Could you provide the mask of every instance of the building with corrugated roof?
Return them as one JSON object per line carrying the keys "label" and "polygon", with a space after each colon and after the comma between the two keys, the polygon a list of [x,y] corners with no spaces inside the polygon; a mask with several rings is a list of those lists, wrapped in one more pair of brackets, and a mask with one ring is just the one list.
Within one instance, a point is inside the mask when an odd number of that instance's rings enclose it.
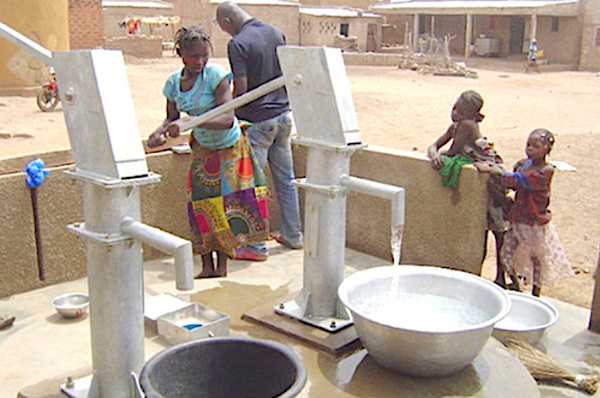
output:
{"label": "building with corrugated roof", "polygon": [[383,35],[384,42],[389,45],[410,45],[417,49],[419,38],[430,36],[442,39],[447,35],[452,38],[450,45],[451,53],[469,57],[474,55],[507,57],[526,54],[531,38],[536,38],[539,49],[543,49],[544,59],[558,63],[571,64],[582,69],[600,69],[600,2],[591,0],[393,0],[389,2],[372,5],[370,11],[385,16],[386,24]]}
{"label": "building with corrugated roof", "polygon": [[356,44],[354,50],[360,52],[376,52],[380,48],[382,19],[380,15],[349,7],[308,7],[300,6],[300,45],[307,46],[316,46],[345,47],[339,42],[349,41]]}

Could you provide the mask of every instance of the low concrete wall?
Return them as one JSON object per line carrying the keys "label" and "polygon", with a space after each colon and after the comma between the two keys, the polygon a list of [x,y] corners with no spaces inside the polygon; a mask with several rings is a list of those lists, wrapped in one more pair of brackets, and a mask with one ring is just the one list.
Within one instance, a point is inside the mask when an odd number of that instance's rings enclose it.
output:
{"label": "low concrete wall", "polygon": [[[64,171],[70,169],[73,165],[52,167],[50,162],[63,163],[71,157],[70,151],[57,154],[41,155],[51,172],[37,190],[38,211],[43,261],[45,273],[45,281],[39,281],[37,275],[37,259],[32,208],[29,189],[25,186],[25,176],[22,172],[0,175],[0,221],[3,231],[0,237],[0,297],[6,296],[78,278],[85,276],[85,241],[67,230],[66,226],[75,222],[83,221],[81,184],[65,175]],[[185,189],[184,178],[189,159],[185,157],[162,154],[147,156],[150,169],[162,175],[161,183],[142,187],[142,207],[143,221],[147,223],[184,237],[188,235],[185,206]],[[148,260],[165,256],[151,247],[144,247],[144,258]],[[14,168],[17,163],[22,163],[20,170],[34,157],[20,159],[10,159],[5,169]]]}
{"label": "low concrete wall", "polygon": [[[351,175],[406,188],[406,221],[402,251],[402,263],[438,265],[480,273],[485,225],[486,206],[485,178],[471,166],[463,167],[460,180],[460,188],[457,192],[441,187],[437,173],[433,171],[424,155],[410,152],[393,151],[382,148],[370,148],[353,155],[351,159]],[[38,206],[46,280],[42,282],[37,279],[37,260],[30,193],[25,184],[25,175],[20,171],[36,156],[8,159],[0,162],[0,169],[6,174],[0,175],[0,222],[2,226],[0,237],[0,298],[85,276],[85,240],[67,231],[66,225],[83,220],[80,183],[64,175],[63,171],[71,167],[63,165],[71,162],[71,152],[65,151],[40,155],[51,172],[38,189]],[[190,160],[188,155],[173,154],[169,151],[147,155],[149,169],[163,176],[161,183],[142,187],[142,218],[144,222],[185,238],[189,236],[186,209],[185,176]],[[360,194],[348,195],[347,216],[347,247],[390,260],[390,227],[391,206],[388,201]],[[306,148],[294,146],[295,164],[298,177],[305,176]],[[278,229],[279,214],[275,200],[270,203],[272,229]],[[144,246],[144,259],[148,260],[165,256],[153,248]],[[301,209],[303,209],[303,195],[301,191]]]}
{"label": "low concrete wall", "polygon": [[[407,151],[392,150],[380,147],[371,147],[352,155],[350,173],[354,176],[405,188],[406,202],[405,208],[406,220],[403,237],[401,263],[435,265],[459,269],[480,275],[485,236],[487,207],[486,176],[479,174],[473,166],[462,167],[458,191],[440,186],[440,177],[431,167],[429,161],[424,154]],[[362,194],[349,193],[347,206],[346,245],[353,249],[392,261],[391,254],[391,203],[386,200]],[[295,168],[299,177],[304,175],[306,162],[306,147],[296,147],[294,153]]]}
{"label": "low concrete wall", "polygon": [[109,38],[105,39],[104,49],[121,50],[125,55],[129,55],[141,58],[160,58],[163,56],[162,51],[162,46],[163,38],[158,36],[132,35],[130,36],[125,36]]}
{"label": "low concrete wall", "polygon": [[401,63],[404,58],[402,54],[397,54],[375,53],[370,52],[368,53],[359,53],[343,52],[344,65],[355,65],[378,66],[393,66],[398,67]]}

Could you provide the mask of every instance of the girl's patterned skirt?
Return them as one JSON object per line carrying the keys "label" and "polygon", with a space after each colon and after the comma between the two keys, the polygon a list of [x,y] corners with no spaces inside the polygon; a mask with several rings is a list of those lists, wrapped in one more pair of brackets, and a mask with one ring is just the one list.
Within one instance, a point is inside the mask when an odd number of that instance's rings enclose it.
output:
{"label": "girl's patterned skirt", "polygon": [[188,212],[192,235],[193,246],[195,254],[204,254],[214,251],[221,251],[233,258],[235,248],[246,244],[262,241],[268,238],[267,184],[264,174],[255,158],[249,142],[243,133],[234,146],[220,149],[204,148],[193,140],[192,147],[192,161],[187,180],[189,197]]}
{"label": "girl's patterned skirt", "polygon": [[543,225],[511,224],[505,235],[504,241],[501,251],[501,258],[506,266],[509,273],[524,277],[527,284],[532,282],[540,287],[551,285],[557,280],[564,276],[569,276],[573,274],[572,268],[560,243],[558,235],[554,225],[551,221]]}

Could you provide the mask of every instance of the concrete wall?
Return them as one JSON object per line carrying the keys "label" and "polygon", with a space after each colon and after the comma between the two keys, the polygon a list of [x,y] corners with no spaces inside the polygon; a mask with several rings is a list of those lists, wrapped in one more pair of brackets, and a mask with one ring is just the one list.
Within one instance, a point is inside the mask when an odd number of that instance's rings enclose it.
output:
{"label": "concrete wall", "polygon": [[367,52],[368,25],[373,24],[377,25],[375,42],[380,46],[381,40],[381,18],[344,17],[322,16],[317,16],[300,13],[300,45],[305,46],[335,46],[335,38],[340,32],[340,24],[348,24],[348,36],[357,36],[357,43],[359,51],[363,52]]}
{"label": "concrete wall", "polygon": [[[64,50],[69,50],[68,0],[54,0],[50,2],[46,0],[1,0],[0,5],[0,21],[51,51]],[[47,66],[26,52],[2,37],[0,37],[0,89],[36,86],[46,80],[49,76]]]}
{"label": "concrete wall", "polygon": [[[212,23],[216,16],[216,10],[218,3],[209,2],[208,0],[177,0],[174,2],[175,14],[181,16],[181,26],[186,26],[201,23],[205,26],[210,35],[214,50],[213,57],[227,57],[227,44],[231,38],[228,34],[224,33],[218,26]],[[270,3],[261,4],[257,2],[256,4],[248,3],[240,3],[241,7],[252,16],[266,23],[268,23],[280,29],[285,36],[288,44],[298,45],[300,41],[299,36],[299,4],[289,2],[276,4]]]}
{"label": "concrete wall", "polygon": [[581,45],[581,55],[579,67],[582,70],[600,71],[600,2],[593,0],[581,0],[583,4],[584,11],[583,26]]}
{"label": "concrete wall", "polygon": [[[43,185],[37,189],[38,210],[40,223],[42,250],[46,281],[42,282],[38,281],[36,248],[30,191],[26,187],[24,174],[20,173],[0,176],[0,213],[0,222],[4,231],[0,235],[1,258],[0,273],[0,298],[13,294],[82,277],[85,273],[85,255],[84,242],[66,230],[66,225],[78,221],[82,221],[81,208],[81,190],[79,186],[61,174],[61,169],[52,169],[51,174],[47,176]],[[23,167],[31,158],[23,162]]]}
{"label": "concrete wall", "polygon": [[[126,26],[120,26],[120,23],[130,17],[170,17],[174,16],[174,11],[173,7],[125,7],[103,6],[103,34],[105,40],[113,38],[128,36]],[[136,35],[154,36],[168,41],[173,40],[174,34],[177,30],[179,26],[175,24],[161,26],[142,23],[139,30]]]}
{"label": "concrete wall", "polygon": [[107,38],[105,41],[104,49],[108,49],[121,50],[124,54],[146,59],[149,58],[162,58],[163,54],[163,40],[160,36],[130,35],[132,36],[127,36],[111,38]]}
{"label": "concrete wall", "polygon": [[466,17],[464,16],[445,16],[442,18],[436,16],[435,23],[436,38],[443,40],[447,34],[450,37],[455,37],[450,41],[449,48],[451,54],[464,54]]}
{"label": "concrete wall", "polygon": [[[558,31],[552,33],[552,17],[543,17],[539,16],[537,19],[537,36],[536,38],[539,49],[543,50],[544,54],[541,59],[551,60],[551,62],[555,62],[569,64],[578,64],[579,58],[581,43],[581,25],[576,17],[560,17],[558,20]],[[528,50],[529,46],[530,28],[530,20],[526,18],[525,31],[525,43],[524,47]]]}
{"label": "concrete wall", "polygon": [[355,65],[378,66],[391,66],[398,67],[403,60],[402,54],[394,54],[372,53],[359,53],[345,52],[342,54],[344,61],[344,65]]}
{"label": "concrete wall", "polygon": [[[372,147],[352,155],[350,175],[406,188],[406,216],[401,263],[412,264],[440,265],[480,274],[486,224],[486,205],[487,195],[485,185],[486,177],[480,174],[471,165],[462,168],[458,192],[441,186],[440,177],[431,167],[429,161],[424,154],[406,151],[392,150],[380,147]],[[390,238],[391,205],[389,201],[361,194],[352,193],[348,195],[346,239],[348,247],[391,261]],[[305,175],[306,147],[296,147],[294,151],[295,168],[299,176]]]}
{"label": "concrete wall", "polygon": [[366,0],[354,0],[350,1],[346,0],[302,0],[301,2],[302,6],[312,6],[335,7],[351,7],[357,9],[368,10],[369,6],[373,5],[378,3],[378,1]]}
{"label": "concrete wall", "polygon": [[216,19],[215,11],[215,7],[210,4],[210,0],[173,0],[174,11],[174,15],[180,16],[180,26],[191,26],[200,23],[204,25],[209,32],[213,26],[212,25],[212,20]]}
{"label": "concrete wall", "polygon": [[[62,171],[72,166],[51,166],[70,162],[70,152],[66,151],[12,159],[0,162],[0,170],[8,174],[0,175],[0,222],[4,229],[0,237],[0,298],[6,296],[85,276],[85,240],[67,231],[66,226],[75,222],[83,221],[80,184],[64,175]],[[402,249],[402,263],[441,265],[480,274],[485,224],[486,205],[485,176],[481,175],[471,166],[463,167],[458,193],[441,186],[438,174],[433,171],[424,155],[410,152],[392,151],[381,148],[371,148],[352,155],[351,175],[381,182],[406,187],[406,224]],[[189,155],[176,155],[169,152],[147,155],[149,169],[163,176],[160,183],[142,187],[142,221],[185,238],[189,237],[186,210],[185,176],[189,162]],[[390,205],[388,201],[359,194],[349,194],[347,210],[347,246],[391,261],[390,248]],[[43,158],[51,172],[38,190],[38,206],[46,281],[40,282],[37,278],[37,260],[30,192],[26,187],[24,174],[19,171],[36,156]],[[305,176],[306,147],[294,147],[296,172],[299,177]],[[279,227],[279,214],[274,200],[270,205],[272,230]],[[144,258],[148,260],[165,255],[149,247],[144,247]]]}
{"label": "concrete wall", "polygon": [[[299,4],[265,5],[245,4],[241,4],[241,7],[252,16],[266,23],[268,23],[280,29],[285,36],[287,44],[296,45],[300,44],[299,29]],[[211,24],[212,28],[211,39],[212,37],[216,57],[227,57],[227,44],[231,37],[227,34],[221,31],[220,27]],[[217,5],[214,3],[211,12],[211,21],[215,18]]]}
{"label": "concrete wall", "polygon": [[103,43],[103,25],[102,4],[102,0],[69,0],[69,25],[70,45],[71,49],[92,49],[102,47]]}
{"label": "concrete wall", "polygon": [[[58,164],[72,162],[70,150],[55,154],[39,154],[46,163],[50,173],[37,190],[42,249],[46,280],[42,282],[37,278],[37,259],[30,192],[25,183],[25,176],[22,172],[0,175],[0,222],[3,226],[3,232],[0,236],[0,297],[38,288],[85,276],[85,240],[68,231],[66,226],[75,222],[84,221],[81,201],[82,191],[80,183],[64,175],[63,171],[71,168],[72,164],[68,166],[50,167],[52,163]],[[188,229],[186,208],[185,175],[189,160],[188,156],[175,156],[168,154],[154,154],[147,157],[149,168],[163,177],[161,183],[142,187],[142,207],[143,221],[188,239]],[[2,169],[8,172],[16,167],[23,168],[38,155],[17,159],[10,159]],[[144,247],[145,260],[162,257],[162,253],[150,247]]]}
{"label": "concrete wall", "polygon": [[385,16],[385,21],[386,23],[383,28],[382,37],[382,43],[389,45],[398,45],[411,44],[409,43],[405,43],[405,40],[407,33],[412,33],[413,21],[413,16],[411,15],[390,14]]}
{"label": "concrete wall", "polygon": [[[552,17],[546,16],[537,16],[537,38],[539,48],[544,50],[544,59],[550,59],[554,62],[569,64],[578,64],[581,39],[580,37],[581,23],[577,17],[559,17],[559,28],[557,32],[552,32]],[[473,24],[472,45],[481,34],[486,37],[500,39],[500,57],[509,57],[511,18],[520,18],[524,19],[525,27],[522,39],[523,43],[522,54],[526,54],[529,44],[531,16],[472,15]],[[447,34],[456,36],[450,43],[450,50],[451,54],[463,55],[465,48],[465,29],[466,17],[461,15],[436,15],[435,20],[435,36],[441,39]],[[407,25],[412,34],[414,20],[412,15],[386,15],[386,25],[383,30],[383,43],[391,45],[403,44]],[[423,20],[429,25],[431,16],[424,16]],[[596,21],[600,21],[600,11],[596,11],[599,15]],[[595,53],[599,53],[597,47]],[[594,53],[593,49],[588,53]],[[595,24],[600,26],[600,22]],[[588,40],[593,42],[593,38]]]}
{"label": "concrete wall", "polygon": [[[473,19],[473,25],[472,44],[474,44],[476,39],[482,35],[485,37],[490,38],[500,39],[500,57],[507,57],[509,54],[511,17],[499,16],[477,15],[472,17]],[[477,55],[473,53],[473,57]]]}
{"label": "concrete wall", "polygon": [[[558,32],[552,32],[552,17],[538,16],[537,23],[536,38],[538,43],[538,47],[544,51],[544,55],[541,59],[551,60],[555,62],[567,64],[578,64],[580,25],[576,17],[558,17]],[[473,40],[482,35],[488,37],[500,39],[500,58],[509,56],[511,16],[473,16]],[[522,39],[523,43],[521,53],[525,55],[528,51],[531,32],[531,20],[529,16],[522,16],[525,25]]]}

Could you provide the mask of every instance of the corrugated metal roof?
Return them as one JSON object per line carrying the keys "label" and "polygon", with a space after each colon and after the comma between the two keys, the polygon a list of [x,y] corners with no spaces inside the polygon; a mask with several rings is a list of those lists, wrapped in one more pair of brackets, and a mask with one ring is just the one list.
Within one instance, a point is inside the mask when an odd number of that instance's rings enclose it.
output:
{"label": "corrugated metal roof", "polygon": [[392,0],[388,3],[374,5],[370,7],[372,10],[393,8],[394,9],[450,9],[467,9],[490,8],[506,9],[509,8],[535,8],[559,5],[570,5],[578,3],[578,0],[448,0],[426,0],[422,1],[418,0]]}
{"label": "corrugated metal roof", "polygon": [[379,15],[354,9],[345,8],[341,7],[300,7],[300,13],[313,16],[343,17],[361,17],[378,18],[382,17]]}
{"label": "corrugated metal roof", "polygon": [[[299,6],[299,3],[294,2],[290,1],[268,0],[235,0],[235,3],[239,4],[256,5],[274,5]],[[219,4],[229,0],[211,0],[210,3],[213,4]]]}
{"label": "corrugated metal roof", "polygon": [[152,1],[116,0],[102,0],[102,6],[113,7],[120,7],[143,8],[153,8],[172,9],[174,5],[164,2],[156,1]]}
{"label": "corrugated metal roof", "polygon": [[463,6],[470,7],[478,6],[487,7],[495,6],[510,7],[537,6],[551,5],[556,4],[573,3],[579,0],[392,0],[388,3],[401,4],[412,4],[422,6],[425,4],[430,4],[438,6],[452,4],[459,4]]}

